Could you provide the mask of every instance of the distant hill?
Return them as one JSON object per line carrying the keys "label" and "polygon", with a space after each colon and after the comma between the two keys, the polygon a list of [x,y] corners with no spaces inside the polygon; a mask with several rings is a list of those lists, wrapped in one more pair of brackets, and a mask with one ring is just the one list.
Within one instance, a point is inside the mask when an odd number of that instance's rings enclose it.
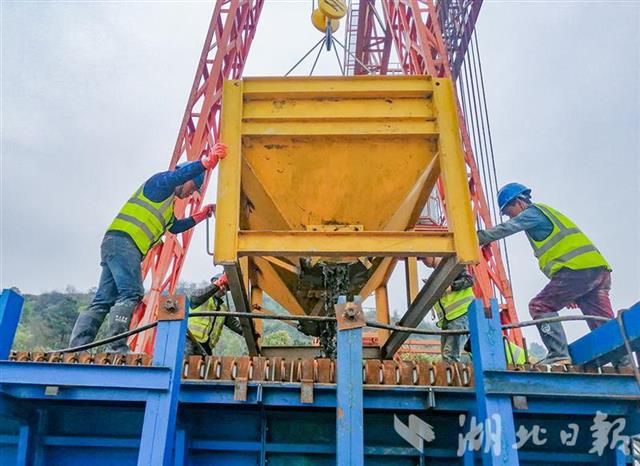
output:
{"label": "distant hill", "polygon": [[[67,348],[72,329],[78,314],[87,307],[93,298],[95,290],[83,293],[70,286],[63,292],[55,291],[38,294],[22,294],[25,299],[18,328],[12,349],[18,351],[46,351]],[[283,344],[290,345],[311,345],[311,338],[301,333],[291,326],[281,321],[269,320],[263,323],[263,331],[266,344],[273,345]],[[247,354],[246,346],[242,337],[225,328],[214,353],[221,355],[238,355]],[[186,294],[207,283],[179,283],[177,294]],[[284,314],[284,309],[266,295],[264,307],[277,313]],[[98,339],[105,336],[106,322],[98,335]]]}

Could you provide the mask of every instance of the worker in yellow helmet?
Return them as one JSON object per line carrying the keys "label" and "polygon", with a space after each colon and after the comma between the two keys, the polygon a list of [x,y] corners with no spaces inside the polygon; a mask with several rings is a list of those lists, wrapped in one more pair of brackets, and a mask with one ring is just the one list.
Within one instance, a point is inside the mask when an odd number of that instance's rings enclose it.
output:
{"label": "worker in yellow helmet", "polygon": [[[102,270],[96,294],[86,311],[80,313],[75,323],[70,340],[70,346],[84,345],[93,341],[105,318],[109,315],[107,336],[114,336],[128,331],[131,317],[135,308],[144,296],[141,268],[141,262],[149,251],[160,242],[166,231],[176,234],[186,231],[212,214],[215,206],[209,204],[185,219],[176,219],[174,215],[174,198],[186,199],[202,187],[206,171],[212,169],[226,154],[226,145],[216,143],[200,160],[179,165],[175,169],[154,174],[138,188],[124,205],[109,226],[101,243],[101,262]],[[129,350],[124,338],[109,344],[108,351],[126,354]]]}
{"label": "worker in yellow helmet", "polygon": [[[478,231],[479,244],[482,246],[521,231],[525,232],[536,256],[541,270],[550,280],[543,290],[529,302],[529,310],[533,319],[539,319],[558,316],[558,311],[568,306],[577,306],[586,315],[614,318],[609,295],[611,284],[611,267],[600,252],[586,235],[570,219],[560,212],[545,204],[532,203],[529,188],[519,183],[509,183],[498,191],[498,202],[501,213],[510,217],[508,221],[487,230]],[[560,322],[539,324],[538,329],[549,354],[539,363],[558,365],[571,363],[565,332]],[[594,329],[603,323],[596,321],[588,321],[589,328]]]}
{"label": "worker in yellow helmet", "polygon": [[[242,327],[238,318],[231,316],[219,316],[213,317],[201,316],[199,317],[190,317],[188,323],[188,336],[185,346],[185,355],[211,355],[222,334],[223,326],[226,326],[235,333],[242,335]],[[228,285],[226,273],[212,277],[211,284],[192,293],[189,298],[190,313],[216,311],[226,312],[228,308],[223,301]]]}
{"label": "worker in yellow helmet", "polygon": [[[473,277],[465,270],[457,276],[444,294],[438,299],[433,308],[435,312],[437,319],[436,325],[443,330],[468,330],[469,326],[467,313],[469,305],[474,301],[475,297],[473,291]],[[468,334],[441,335],[441,352],[443,360],[449,362],[460,362],[462,350],[469,336]],[[440,261],[440,258],[427,257],[422,259],[423,263],[430,268],[436,268]]]}

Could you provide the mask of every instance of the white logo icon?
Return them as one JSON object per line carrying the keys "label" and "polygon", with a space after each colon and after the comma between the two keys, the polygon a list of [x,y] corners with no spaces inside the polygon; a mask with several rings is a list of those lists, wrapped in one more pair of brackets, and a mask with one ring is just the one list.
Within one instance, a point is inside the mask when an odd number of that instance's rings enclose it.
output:
{"label": "white logo icon", "polygon": [[394,417],[394,429],[399,435],[421,453],[424,453],[424,441],[431,442],[435,439],[435,434],[432,426],[422,420],[413,414],[408,417],[408,426],[403,423],[395,414]]}

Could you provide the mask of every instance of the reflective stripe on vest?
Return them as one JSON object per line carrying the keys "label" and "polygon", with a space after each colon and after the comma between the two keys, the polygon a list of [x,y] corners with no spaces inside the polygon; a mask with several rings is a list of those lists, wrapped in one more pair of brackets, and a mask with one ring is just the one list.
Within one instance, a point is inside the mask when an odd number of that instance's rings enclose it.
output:
{"label": "reflective stripe on vest", "polygon": [[504,344],[507,364],[526,364],[526,358],[524,349],[523,349],[514,343],[509,341],[505,339]]}
{"label": "reflective stripe on vest", "polygon": [[445,320],[450,321],[455,319],[467,313],[469,306],[474,299],[473,289],[470,287],[459,291],[454,291],[446,293],[442,296],[434,306],[438,320],[436,325],[441,328]]}
{"label": "reflective stripe on vest", "polygon": [[122,208],[108,229],[108,231],[123,231],[129,235],[144,256],[152,246],[159,241],[166,230],[171,224],[173,220],[173,205],[174,197],[173,195],[161,202],[156,202],[152,201],[144,195],[144,183],[133,195]]}
{"label": "reflective stripe on vest", "polygon": [[610,266],[586,235],[566,216],[554,209],[544,204],[533,204],[552,222],[553,228],[551,233],[544,239],[540,241],[534,240],[527,231],[527,236],[539,263],[539,268],[547,277],[552,278],[557,271],[563,268],[578,270],[599,267],[605,267],[610,270]]}
{"label": "reflective stripe on vest", "polygon": [[[213,349],[220,338],[225,320],[225,316],[210,317],[203,316],[189,318],[188,327],[194,339],[201,343],[209,342],[210,347]],[[226,311],[227,307],[222,303],[219,307],[213,297],[193,310],[192,312]]]}

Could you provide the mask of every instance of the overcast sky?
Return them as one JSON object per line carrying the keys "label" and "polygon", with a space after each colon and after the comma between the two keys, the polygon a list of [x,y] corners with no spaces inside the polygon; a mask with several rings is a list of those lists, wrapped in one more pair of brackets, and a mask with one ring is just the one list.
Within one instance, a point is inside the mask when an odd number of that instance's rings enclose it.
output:
{"label": "overcast sky", "polygon": [[[34,293],[72,285],[81,290],[96,286],[99,273],[99,245],[104,231],[125,200],[146,177],[167,167],[212,11],[212,2],[20,2],[2,1],[1,115],[2,123],[0,285]],[[477,27],[500,184],[514,180],[531,186],[535,200],[547,203],[568,214],[594,241],[614,267],[612,300],[617,309],[640,300],[640,167],[640,5],[636,2],[484,2]],[[267,0],[244,75],[283,75],[320,37],[309,22],[310,0],[290,1]],[[528,319],[527,303],[547,282],[537,267],[524,234],[508,239],[514,290],[520,319]],[[211,275],[212,264],[205,252],[204,226],[197,229],[182,276],[185,280],[200,281]],[[338,74],[334,56],[323,53],[316,74]],[[404,292],[398,288],[391,296],[393,310],[405,310]],[[568,324],[572,337],[585,332],[586,324]],[[391,283],[400,285],[403,276],[396,272]],[[207,202],[214,202],[215,189],[208,189]]]}

